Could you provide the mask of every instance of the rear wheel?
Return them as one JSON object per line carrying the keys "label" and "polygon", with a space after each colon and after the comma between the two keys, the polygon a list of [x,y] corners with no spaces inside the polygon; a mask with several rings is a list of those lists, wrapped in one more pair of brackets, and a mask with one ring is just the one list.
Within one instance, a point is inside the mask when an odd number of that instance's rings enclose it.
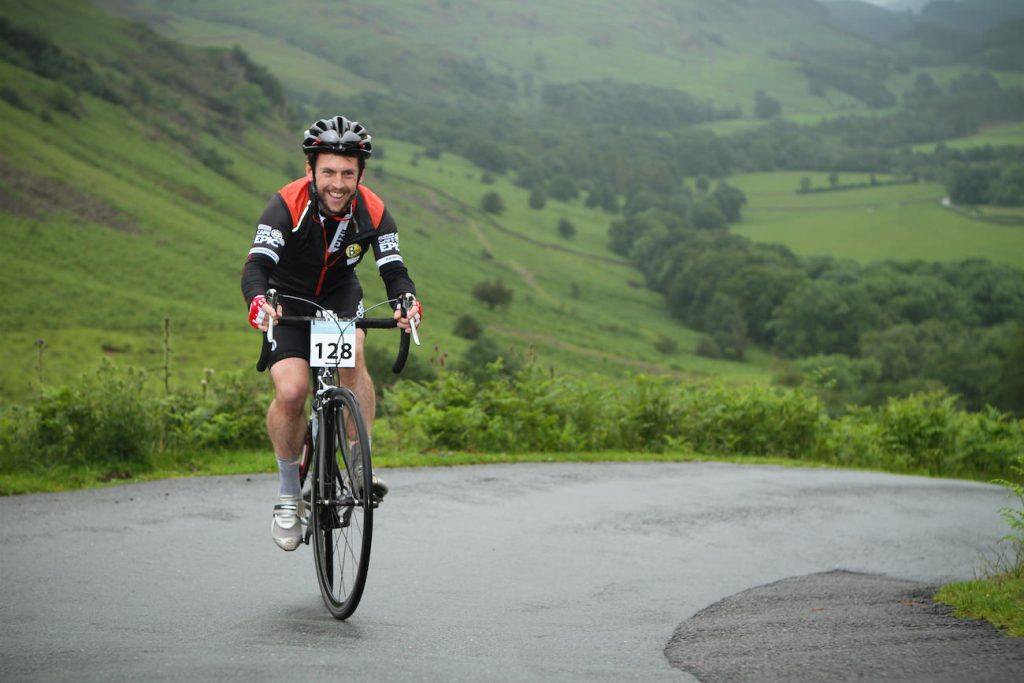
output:
{"label": "rear wheel", "polygon": [[327,608],[335,618],[345,619],[354,612],[362,596],[368,570],[372,537],[373,508],[372,487],[352,486],[353,474],[358,469],[357,460],[363,473],[372,472],[368,436],[357,401],[349,390],[340,388],[333,391],[323,415],[323,421],[318,430],[316,464],[311,473],[311,514],[312,536],[318,581]]}

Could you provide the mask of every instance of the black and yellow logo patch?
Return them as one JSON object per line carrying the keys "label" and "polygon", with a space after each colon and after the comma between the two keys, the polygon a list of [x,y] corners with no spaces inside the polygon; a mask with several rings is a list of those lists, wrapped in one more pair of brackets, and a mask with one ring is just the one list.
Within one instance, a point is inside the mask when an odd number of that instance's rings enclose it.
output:
{"label": "black and yellow logo patch", "polygon": [[362,248],[359,244],[355,243],[350,245],[346,248],[345,253],[347,258],[355,258],[362,253]]}

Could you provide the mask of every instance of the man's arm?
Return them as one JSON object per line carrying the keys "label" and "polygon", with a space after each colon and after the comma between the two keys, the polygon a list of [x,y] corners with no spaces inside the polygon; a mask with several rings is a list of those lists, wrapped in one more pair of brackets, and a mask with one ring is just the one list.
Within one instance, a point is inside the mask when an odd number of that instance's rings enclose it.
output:
{"label": "man's arm", "polygon": [[416,290],[405,265],[400,252],[397,226],[389,211],[385,209],[372,244],[379,273],[385,285],[389,299],[395,299],[401,294],[415,294]]}
{"label": "man's arm", "polygon": [[265,294],[269,286],[270,275],[280,260],[285,244],[285,236],[290,230],[290,215],[280,194],[276,194],[268,203],[261,216],[242,272],[241,289],[247,305],[257,296]]}

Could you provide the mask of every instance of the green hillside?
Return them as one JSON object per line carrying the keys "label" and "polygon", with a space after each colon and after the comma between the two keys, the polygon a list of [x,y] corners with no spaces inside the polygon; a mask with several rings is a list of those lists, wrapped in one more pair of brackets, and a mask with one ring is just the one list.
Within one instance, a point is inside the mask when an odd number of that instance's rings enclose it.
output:
{"label": "green hillside", "polygon": [[510,82],[502,103],[527,108],[533,105],[543,85],[608,79],[619,82],[685,90],[699,99],[714,99],[717,105],[739,105],[750,110],[755,92],[770,83],[796,114],[857,107],[854,99],[836,92],[824,99],[811,96],[791,57],[795,48],[855,49],[864,44],[829,26],[827,10],[812,0],[761,0],[757,2],[709,2],[705,0],[639,0],[630,4],[627,18],[620,3],[609,0],[569,0],[547,3],[400,0],[386,3],[363,0],[347,1],[342,9],[331,0],[300,0],[288,4],[135,0],[99,0],[98,6],[150,24],[164,34],[187,44],[222,46],[237,43],[252,54],[258,54],[292,90],[313,98],[322,92],[343,97],[372,84],[415,97],[450,96],[452,90],[488,89],[485,80]]}
{"label": "green hillside", "polygon": [[[475,316],[493,342],[559,371],[621,377],[633,372],[669,372],[681,377],[724,376],[739,381],[769,382],[779,366],[770,354],[772,308],[748,301],[759,331],[734,361],[712,359],[703,334],[736,305],[699,295],[700,316],[647,286],[689,283],[699,272],[669,261],[653,273],[637,255],[645,249],[662,258],[678,222],[692,231],[696,213],[716,200],[709,180],[727,180],[747,201],[727,231],[763,243],[783,242],[798,256],[951,261],[971,256],[1024,266],[1015,208],[957,212],[938,205],[945,193],[935,143],[972,135],[949,149],[1018,143],[1021,71],[990,71],[919,41],[878,45],[836,29],[824,7],[812,0],[739,2],[640,0],[623,20],[621,3],[569,1],[540,4],[435,0],[393,2],[302,0],[289,4],[136,0],[60,0],[36,7],[0,5],[5,38],[0,45],[0,229],[15,249],[4,253],[0,283],[18,294],[0,338],[10,349],[0,383],[9,401],[29,394],[38,383],[89,366],[105,354],[161,375],[165,367],[165,323],[170,327],[172,383],[196,386],[205,371],[251,367],[257,338],[246,326],[237,280],[256,217],[273,191],[302,172],[298,135],[313,118],[340,111],[369,125],[377,148],[366,182],[386,198],[399,221],[410,266],[428,309],[421,363],[437,357],[457,363],[472,343],[452,333],[459,316]],[[918,183],[796,195],[804,176],[820,186],[837,169],[843,179],[921,177]],[[475,284],[496,278],[514,291],[512,305],[491,312],[471,296]],[[625,239],[609,250],[609,224],[647,233],[641,245]],[[498,214],[480,210],[484,194],[498,193],[506,207]],[[371,300],[382,296],[371,265],[361,272]],[[800,269],[791,256],[778,256],[793,272]],[[530,208],[540,190],[543,208]],[[568,220],[574,235],[559,233]]]}
{"label": "green hillside", "polygon": [[[83,3],[66,0],[46,5],[45,13],[4,6],[0,16],[30,39],[9,41],[0,71],[0,190],[3,240],[15,248],[3,252],[0,285],[16,295],[7,302],[9,322],[0,333],[7,352],[0,382],[6,401],[31,393],[41,368],[45,381],[94,365],[103,354],[161,375],[164,367],[164,323],[170,320],[173,384],[197,385],[205,369],[249,368],[257,350],[256,337],[246,325],[237,281],[256,219],[269,195],[301,169],[295,128],[282,117],[283,109],[259,89],[260,73],[245,78],[247,58],[232,51],[183,48],[138,25],[115,20]],[[423,360],[445,352],[455,359],[469,344],[451,333],[458,314],[473,313],[502,346],[534,347],[542,363],[566,371],[619,375],[634,371],[729,374],[754,379],[766,377],[767,366],[707,360],[692,355],[695,336],[661,313],[659,296],[638,285],[643,277],[604,248],[607,216],[578,202],[537,211],[526,208],[526,193],[503,178],[485,186],[479,170],[459,159],[421,160],[418,148],[389,139],[386,131],[375,132],[381,159],[375,159],[367,182],[387,198],[400,222],[410,265],[428,308]],[[477,282],[498,277],[515,291],[512,306],[491,313],[472,299],[470,291]],[[111,92],[71,82],[45,63],[78,64],[84,76],[111,87]],[[478,210],[480,195],[492,189],[502,193],[510,209],[499,217]],[[679,353],[664,357],[653,345],[661,337],[679,338]],[[574,240],[560,239],[555,225],[565,215],[579,228]],[[372,297],[382,296],[372,266],[362,272]],[[239,111],[238,94],[249,95],[251,111]]]}

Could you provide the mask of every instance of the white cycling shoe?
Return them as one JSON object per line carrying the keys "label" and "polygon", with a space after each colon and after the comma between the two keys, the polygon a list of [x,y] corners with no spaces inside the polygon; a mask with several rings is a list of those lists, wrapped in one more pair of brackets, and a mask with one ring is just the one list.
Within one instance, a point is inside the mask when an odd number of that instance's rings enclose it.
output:
{"label": "white cycling shoe", "polygon": [[292,496],[280,496],[274,507],[272,526],[272,538],[279,547],[287,551],[294,551],[302,541],[302,522],[305,512],[304,500],[300,497]]}
{"label": "white cycling shoe", "polygon": [[[351,454],[352,463],[351,468],[351,483],[353,492],[358,496],[362,497],[364,488],[364,480],[362,464],[362,460],[360,456],[360,445],[357,443],[352,445]],[[371,472],[371,489],[372,493],[378,500],[382,499],[388,493],[389,488],[385,482],[379,477],[375,473]]]}

